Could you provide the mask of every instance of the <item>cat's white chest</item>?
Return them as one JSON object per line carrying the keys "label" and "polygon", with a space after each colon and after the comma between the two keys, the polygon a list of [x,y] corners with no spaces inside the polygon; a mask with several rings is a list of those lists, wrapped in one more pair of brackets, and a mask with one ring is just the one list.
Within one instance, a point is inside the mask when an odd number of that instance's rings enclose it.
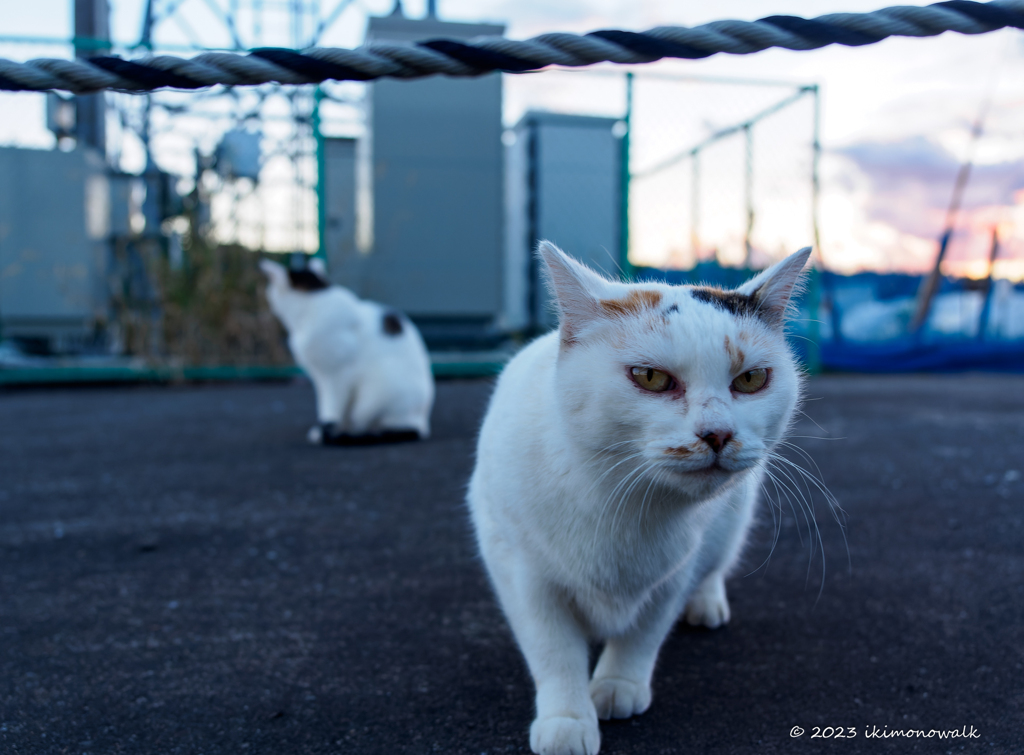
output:
{"label": "cat's white chest", "polygon": [[[605,637],[619,634],[634,623],[638,613],[660,589],[684,590],[698,564],[703,532],[703,518],[694,512],[662,511],[653,517],[648,508],[651,502],[638,497],[619,506],[604,505],[593,512],[594,501],[580,501],[580,505],[590,509],[589,515],[579,517],[577,528],[571,530],[547,529],[551,549],[546,549],[547,563],[542,567],[557,574],[595,637]],[[662,507],[672,502],[658,501]]]}

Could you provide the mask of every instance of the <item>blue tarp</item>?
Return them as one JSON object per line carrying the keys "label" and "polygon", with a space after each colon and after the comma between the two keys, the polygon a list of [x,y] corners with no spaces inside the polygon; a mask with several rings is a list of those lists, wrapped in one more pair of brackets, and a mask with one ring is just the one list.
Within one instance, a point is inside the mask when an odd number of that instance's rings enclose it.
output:
{"label": "blue tarp", "polygon": [[[943,277],[936,296],[932,316],[923,331],[910,335],[908,325],[922,277],[904,274],[867,272],[849,276],[820,272],[798,305],[802,313],[791,326],[791,343],[802,360],[819,362],[823,369],[857,372],[946,372],[976,370],[1012,372],[1024,372],[1024,307],[1024,285],[1000,281],[1003,304],[999,322],[991,318],[991,301],[983,305],[984,296],[976,282]],[[666,282],[673,284],[707,284],[734,289],[756,273],[751,270],[721,267],[714,263],[702,263],[690,271],[636,268],[636,279]],[[816,295],[822,306],[813,307]],[[814,338],[815,344],[809,346],[807,338]],[[983,333],[977,331],[984,320]]]}
{"label": "blue tarp", "polygon": [[819,357],[824,368],[837,371],[879,373],[907,372],[957,372],[974,370],[1000,372],[1024,372],[1024,341],[978,341],[974,340],[922,342],[909,338],[873,343],[822,341],[819,345]]}

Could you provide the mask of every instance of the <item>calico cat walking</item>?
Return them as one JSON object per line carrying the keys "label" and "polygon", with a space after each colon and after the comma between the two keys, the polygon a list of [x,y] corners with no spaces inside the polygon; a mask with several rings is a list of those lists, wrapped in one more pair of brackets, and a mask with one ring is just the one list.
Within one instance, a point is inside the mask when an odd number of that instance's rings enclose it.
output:
{"label": "calico cat walking", "polygon": [[339,445],[421,439],[429,437],[434,385],[428,353],[415,326],[404,315],[373,302],[361,300],[348,290],[328,283],[320,260],[312,259],[307,270],[289,270],[266,259],[260,265],[268,279],[267,297],[272,309],[288,332],[288,343],[295,360],[311,379],[315,390],[319,424],[309,431],[310,442]]}
{"label": "calico cat walking", "polygon": [[[645,712],[651,703],[651,680],[659,648],[681,613],[689,623],[715,628],[730,620],[725,580],[744,543],[767,458],[789,426],[801,392],[801,375],[784,337],[784,318],[811,250],[804,249],[758,275],[735,291],[654,283],[626,284],[608,281],[544,241],[539,248],[560,312],[559,329],[533,342],[509,363],[499,380],[482,427],[468,498],[479,546],[498,597],[536,684],[536,717],[530,729],[530,748],[541,755],[596,755],[600,745],[598,719],[625,718]],[[592,676],[588,672],[588,642],[605,642]]]}

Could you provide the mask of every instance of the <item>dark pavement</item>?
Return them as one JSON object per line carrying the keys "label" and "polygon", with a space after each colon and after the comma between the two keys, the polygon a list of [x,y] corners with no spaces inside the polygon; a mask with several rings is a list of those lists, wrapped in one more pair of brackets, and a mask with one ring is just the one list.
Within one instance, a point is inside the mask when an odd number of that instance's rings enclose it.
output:
{"label": "dark pavement", "polygon": [[[441,382],[430,442],[367,448],[312,448],[303,441],[313,413],[312,390],[304,383],[0,391],[0,753],[527,753],[532,686],[477,560],[463,500],[477,427],[490,389],[490,382]],[[731,582],[733,624],[717,633],[680,627],[667,641],[655,676],[653,708],[641,718],[603,725],[603,753],[1024,753],[1024,377],[840,377],[813,380],[805,419],[798,424],[796,443],[809,451],[847,514],[846,540],[820,494],[814,498],[824,549],[808,540],[808,523],[786,505],[769,564],[774,521],[767,506],[746,558],[747,568]],[[878,729],[974,729],[977,739],[867,739],[865,727]],[[815,727],[853,727],[854,739],[811,739]]]}

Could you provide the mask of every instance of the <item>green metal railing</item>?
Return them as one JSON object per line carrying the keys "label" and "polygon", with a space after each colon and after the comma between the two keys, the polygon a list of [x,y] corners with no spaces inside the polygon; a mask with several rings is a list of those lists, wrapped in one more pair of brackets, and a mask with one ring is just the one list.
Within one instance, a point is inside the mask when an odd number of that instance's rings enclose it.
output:
{"label": "green metal railing", "polygon": [[[143,365],[85,365],[78,362],[52,366],[34,366],[0,367],[0,387],[19,387],[69,385],[128,384],[157,384],[203,382],[265,381],[291,380],[304,374],[298,366],[209,366],[175,367]],[[492,357],[479,360],[454,358],[434,360],[431,370],[436,378],[468,378],[494,376],[500,373],[506,361],[501,358]]]}

